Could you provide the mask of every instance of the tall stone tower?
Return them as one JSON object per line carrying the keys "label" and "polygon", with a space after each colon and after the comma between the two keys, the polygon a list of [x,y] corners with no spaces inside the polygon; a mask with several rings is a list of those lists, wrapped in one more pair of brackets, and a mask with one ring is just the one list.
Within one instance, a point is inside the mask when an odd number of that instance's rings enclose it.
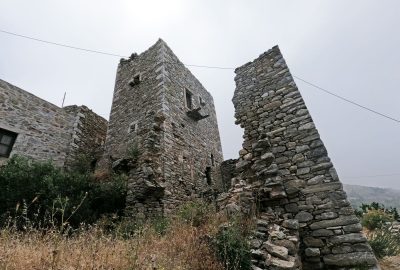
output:
{"label": "tall stone tower", "polygon": [[105,159],[112,161],[126,159],[134,155],[138,156],[136,164],[129,174],[127,204],[127,213],[137,216],[149,217],[169,212],[183,202],[198,197],[213,197],[215,191],[221,188],[219,166],[223,159],[217,120],[212,96],[179,60],[165,42],[160,39],[146,51],[139,55],[134,54],[127,60],[122,59],[118,67],[112,106],[105,147]]}

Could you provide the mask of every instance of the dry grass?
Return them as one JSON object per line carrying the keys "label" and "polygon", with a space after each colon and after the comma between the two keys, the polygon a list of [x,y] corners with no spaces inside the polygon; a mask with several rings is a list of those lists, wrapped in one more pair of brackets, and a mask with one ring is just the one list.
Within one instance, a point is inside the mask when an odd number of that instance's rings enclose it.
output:
{"label": "dry grass", "polygon": [[32,230],[24,233],[16,232],[6,228],[0,232],[0,269],[14,270],[21,269],[61,269],[65,270],[80,269],[157,269],[182,269],[199,270],[206,269],[210,270],[223,269],[217,261],[207,242],[207,235],[214,232],[217,224],[209,224],[198,228],[179,221],[174,221],[163,237],[159,234],[149,225],[145,225],[136,236],[126,239],[109,235],[97,228],[82,231],[73,236],[67,237],[57,232],[48,231],[44,233]]}
{"label": "dry grass", "polygon": [[386,257],[379,262],[382,270],[389,270],[400,269],[400,256],[395,256],[393,257]]}

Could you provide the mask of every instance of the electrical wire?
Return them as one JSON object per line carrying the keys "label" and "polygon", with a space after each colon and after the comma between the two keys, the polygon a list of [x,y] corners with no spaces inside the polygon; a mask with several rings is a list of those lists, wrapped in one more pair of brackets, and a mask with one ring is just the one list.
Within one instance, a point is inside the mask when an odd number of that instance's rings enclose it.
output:
{"label": "electrical wire", "polygon": [[[365,110],[400,124],[400,120],[365,106],[339,95],[332,92],[324,88],[299,77],[294,75],[291,75],[295,78],[315,88],[328,94],[351,104]],[[75,46],[59,43],[41,39],[7,31],[0,29],[0,32],[10,35],[32,40],[53,45],[59,46],[72,49],[93,53],[123,58],[128,58],[128,56],[124,56],[119,54],[104,52],[106,51],[101,51],[83,48]],[[187,64],[181,63],[186,66],[202,68],[214,69],[227,70],[233,70],[236,68],[231,67],[211,66],[205,65]],[[174,64],[174,63],[168,62]]]}

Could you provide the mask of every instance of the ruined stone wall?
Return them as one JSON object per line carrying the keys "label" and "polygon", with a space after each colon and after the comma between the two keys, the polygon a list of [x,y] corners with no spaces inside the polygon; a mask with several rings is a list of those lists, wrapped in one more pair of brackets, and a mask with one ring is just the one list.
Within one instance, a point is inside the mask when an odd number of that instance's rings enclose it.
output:
{"label": "ruined stone wall", "polygon": [[[258,205],[261,212],[270,210],[277,211],[280,218],[299,221],[300,253],[303,263],[303,269],[348,269],[352,266],[375,265],[376,261],[371,249],[361,231],[361,226],[351,207],[324,145],[278,47],[275,47],[254,60],[236,69],[236,88],[233,100],[237,122],[244,130],[244,142],[236,168],[239,173],[238,179],[245,185],[260,182],[249,191],[250,199],[265,201]],[[243,194],[238,188],[237,193]],[[284,186],[281,191],[279,185]]]}
{"label": "ruined stone wall", "polygon": [[[177,207],[183,202],[203,195],[208,192],[212,196],[212,189],[220,186],[219,165],[222,161],[222,153],[214,105],[212,97],[189,71],[183,65],[163,41],[159,41],[140,55],[133,55],[129,60],[122,60],[118,68],[112,108],[105,147],[105,159],[120,165],[122,159],[129,159],[129,147],[133,145],[137,146],[139,157],[130,172],[126,213],[145,217],[163,214]],[[188,108],[185,107],[185,89],[189,90],[192,95],[193,108],[201,107],[200,113],[210,116],[198,121],[194,120],[187,115]],[[135,82],[135,78],[140,73],[140,82]],[[202,101],[200,105],[200,96]]]}
{"label": "ruined stone wall", "polygon": [[87,163],[80,166],[84,165],[93,171],[97,163],[101,158],[103,154],[103,146],[105,141],[108,121],[101,117],[85,106],[79,106],[73,105],[62,108],[63,110],[74,117],[74,121],[68,155],[65,164],[66,167],[79,165],[77,163],[82,162]]}
{"label": "ruined stone wall", "polygon": [[75,118],[58,107],[27,92],[0,79],[0,128],[14,132],[18,134],[11,155],[17,154],[31,157],[37,160],[52,160],[57,166],[63,166],[69,150],[69,146],[71,139],[72,129]]}

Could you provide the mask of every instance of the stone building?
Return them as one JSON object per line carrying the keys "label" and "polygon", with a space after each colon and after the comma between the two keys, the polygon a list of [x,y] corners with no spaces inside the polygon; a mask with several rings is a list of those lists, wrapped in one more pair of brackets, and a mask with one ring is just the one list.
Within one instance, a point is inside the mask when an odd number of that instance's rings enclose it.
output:
{"label": "stone building", "polygon": [[104,143],[107,126],[107,121],[84,106],[70,106],[63,108],[57,106],[35,96],[19,88],[4,81],[0,80],[0,162],[4,162],[6,159],[15,154],[26,156],[42,161],[51,160],[58,166],[62,167],[70,165],[76,160],[78,156],[84,156],[90,158],[93,166],[95,166],[96,157],[99,158],[102,144]]}
{"label": "stone building", "polygon": [[253,261],[255,269],[311,269],[353,269],[358,266],[364,269],[375,269],[376,259],[366,239],[363,235],[360,223],[348,201],[335,169],[298,89],[277,46],[252,61],[236,69],[236,88],[233,99],[236,121],[244,130],[243,148],[237,161],[230,192],[219,198],[219,204],[229,212],[241,211],[252,215],[257,214],[257,231],[252,242]]}
{"label": "stone building", "polygon": [[221,188],[219,166],[223,159],[216,115],[212,96],[179,60],[163,40],[159,39],[157,43],[139,55],[134,54],[127,60],[122,59],[118,67],[111,111],[105,146],[104,164],[110,164],[114,161],[114,167],[122,162],[137,157],[137,161],[134,169],[130,169],[130,177],[128,181],[127,213],[146,217],[163,214],[175,208],[185,201],[198,197],[204,197],[212,199],[215,195],[215,191]]}
{"label": "stone building", "polygon": [[375,256],[361,232],[362,228],[349,203],[334,167],[298,89],[278,47],[273,48],[252,61],[236,69],[236,88],[233,99],[236,121],[244,130],[244,141],[238,159],[223,161],[216,114],[212,96],[179,60],[164,41],[160,40],[146,51],[121,60],[118,67],[108,129],[107,122],[84,106],[58,107],[12,85],[0,80],[0,160],[15,154],[26,155],[39,160],[53,160],[57,165],[68,167],[82,155],[91,157],[92,167],[102,155],[98,169],[125,171],[129,174],[126,215],[137,217],[152,217],[167,214],[186,201],[202,198],[216,203],[219,208],[229,214],[242,212],[256,219],[257,227],[251,239],[253,269],[357,269],[377,269]]}

